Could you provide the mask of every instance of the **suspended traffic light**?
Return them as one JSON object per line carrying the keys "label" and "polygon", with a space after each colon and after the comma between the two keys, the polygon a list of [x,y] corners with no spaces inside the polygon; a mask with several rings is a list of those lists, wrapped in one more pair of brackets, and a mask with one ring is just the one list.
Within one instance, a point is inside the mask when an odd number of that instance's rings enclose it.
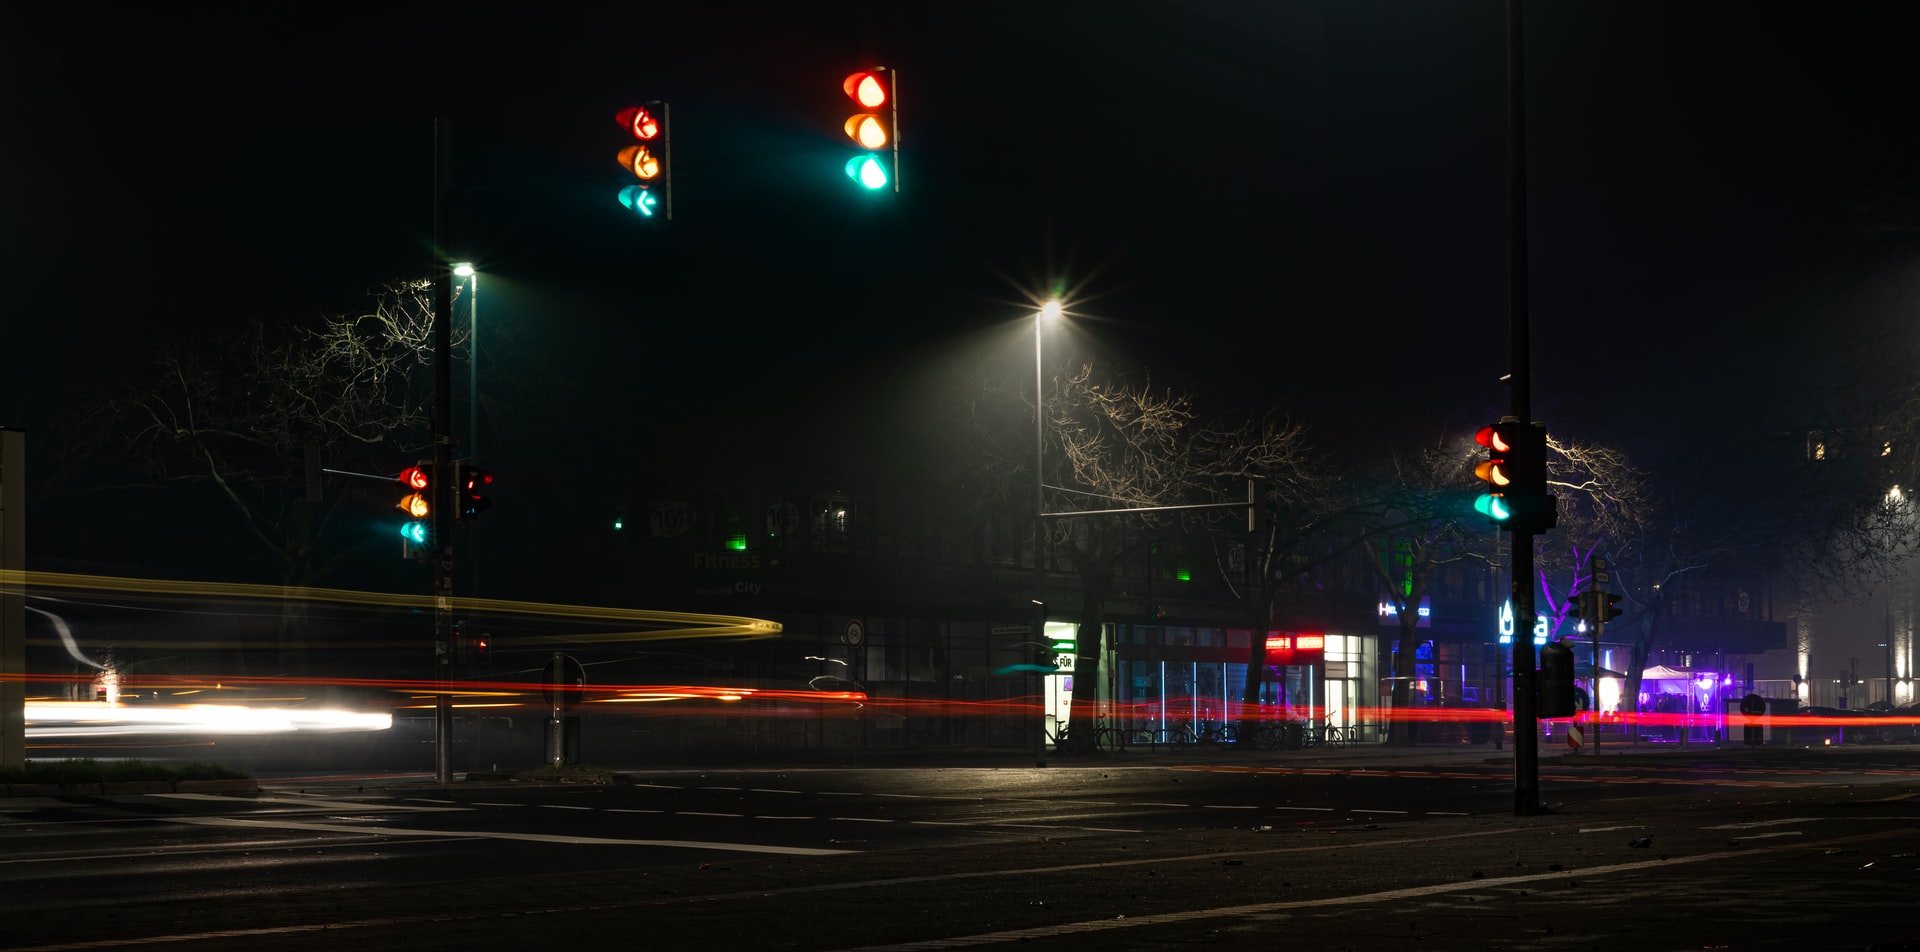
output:
{"label": "suspended traffic light", "polygon": [[616,153],[616,161],[640,184],[629,184],[617,194],[620,203],[640,218],[670,220],[672,216],[669,107],[665,102],[652,101],[645,104],[627,107],[616,114],[615,121],[625,132],[628,144]]}
{"label": "suspended traffic light", "polygon": [[884,67],[875,67],[870,70],[853,73],[843,80],[843,91],[858,110],[844,121],[843,128],[848,137],[865,152],[856,155],[846,163],[845,173],[866,190],[877,191],[891,186],[898,193],[898,131],[895,81],[898,74]]}
{"label": "suspended traffic light", "polygon": [[1487,491],[1476,499],[1475,509],[1497,525],[1505,527],[1513,515],[1510,493],[1513,481],[1511,469],[1512,429],[1515,424],[1504,422],[1481,428],[1475,435],[1476,443],[1487,448],[1489,456],[1474,469],[1476,477],[1488,483]]}
{"label": "suspended traffic light", "polygon": [[478,519],[481,513],[491,509],[491,500],[484,492],[494,479],[489,472],[467,463],[456,463],[456,518],[460,520]]}

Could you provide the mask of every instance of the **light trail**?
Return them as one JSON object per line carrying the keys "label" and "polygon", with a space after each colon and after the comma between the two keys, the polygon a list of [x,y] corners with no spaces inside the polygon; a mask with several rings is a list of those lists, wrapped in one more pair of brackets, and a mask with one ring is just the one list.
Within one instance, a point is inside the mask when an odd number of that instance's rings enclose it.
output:
{"label": "light trail", "polygon": [[[778,622],[742,616],[557,604],[514,600],[455,597],[445,600],[454,611],[622,622],[668,626],[654,629],[568,635],[563,638],[568,643],[608,643],[695,638],[755,640],[780,637],[783,628]],[[1,569],[0,587],[121,592],[155,595],[325,602],[371,607],[432,610],[437,604],[431,595],[371,592],[339,589],[205,581],[150,579]]]}

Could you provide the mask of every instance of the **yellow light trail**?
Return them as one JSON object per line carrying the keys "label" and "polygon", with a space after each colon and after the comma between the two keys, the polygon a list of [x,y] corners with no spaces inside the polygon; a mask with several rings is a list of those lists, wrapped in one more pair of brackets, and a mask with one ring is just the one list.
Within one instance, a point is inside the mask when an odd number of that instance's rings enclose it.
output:
{"label": "yellow light trail", "polygon": [[[613,643],[694,638],[755,640],[781,637],[780,623],[752,617],[463,597],[445,599],[448,609],[460,612],[482,612],[670,626],[650,630],[570,634],[557,639],[571,643]],[[371,592],[325,588],[204,581],[148,579],[0,569],[0,591],[9,588],[86,590],[163,595],[181,595],[268,600],[305,600],[387,608],[434,609],[437,601],[430,595]]]}

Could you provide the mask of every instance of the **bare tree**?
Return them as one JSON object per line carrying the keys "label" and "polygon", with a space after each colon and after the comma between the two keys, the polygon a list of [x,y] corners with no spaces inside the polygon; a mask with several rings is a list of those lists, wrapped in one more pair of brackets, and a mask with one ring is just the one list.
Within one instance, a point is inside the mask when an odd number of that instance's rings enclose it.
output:
{"label": "bare tree", "polygon": [[[404,282],[379,288],[369,311],[326,319],[314,327],[271,328],[258,324],[237,335],[180,346],[160,355],[153,377],[126,385],[106,397],[76,440],[75,457],[113,459],[151,484],[210,486],[275,568],[279,583],[306,586],[324,577],[363,540],[327,545],[331,508],[321,504],[322,465],[380,470],[385,460],[424,447],[430,406],[418,378],[431,357],[431,290],[428,282]],[[289,620],[283,617],[282,645],[288,644]]]}
{"label": "bare tree", "polygon": [[[1087,363],[1062,376],[1045,408],[1046,437],[1058,451],[1048,457],[1046,512],[1057,513],[1092,510],[1141,509],[1232,501],[1250,477],[1260,479],[1276,505],[1290,505],[1310,495],[1312,482],[1305,474],[1303,429],[1273,418],[1210,422],[1199,417],[1188,394],[1122,380]],[[1164,529],[1179,521],[1207,521],[1207,517],[1171,512],[1140,511],[1048,519],[1043,526],[1042,549],[1067,553],[1080,584],[1080,608],[1076,645],[1076,678],[1097,684],[1107,601],[1113,590],[1116,565],[1132,547],[1145,543],[1147,530]],[[1079,725],[1092,723],[1091,694],[1077,693],[1070,719]]]}
{"label": "bare tree", "polygon": [[[961,371],[960,384],[947,392],[941,419],[955,422],[971,438],[956,443],[948,428],[926,447],[957,502],[948,516],[975,526],[1018,526],[1031,514],[1036,479],[1044,488],[1044,511],[1054,514],[1244,501],[1247,478],[1260,478],[1277,507],[1291,507],[1309,495],[1303,429],[1273,416],[1244,419],[1203,417],[1189,394],[1131,379],[1088,362],[1060,366],[1041,406],[1044,467],[1036,478],[1032,393],[1017,382]],[[1051,516],[1035,528],[1036,558],[1068,564],[1079,581],[1076,680],[1097,684],[1107,603],[1114,590],[1117,564],[1157,533],[1246,520],[1243,507],[1213,511],[1147,511]],[[1091,725],[1093,692],[1076,692],[1070,723]],[[1069,734],[1069,744],[1090,743],[1092,733]]]}

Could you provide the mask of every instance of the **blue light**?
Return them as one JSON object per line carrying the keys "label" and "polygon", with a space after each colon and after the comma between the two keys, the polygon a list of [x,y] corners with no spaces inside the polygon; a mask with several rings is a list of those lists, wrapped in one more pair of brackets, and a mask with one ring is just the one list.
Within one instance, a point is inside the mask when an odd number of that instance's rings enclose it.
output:
{"label": "blue light", "polygon": [[644,217],[652,218],[659,202],[647,186],[633,185],[622,189],[618,197],[623,206]]}
{"label": "blue light", "polygon": [[874,155],[859,155],[850,160],[845,167],[846,175],[869,190],[881,190],[889,185],[889,176],[885,167]]}
{"label": "blue light", "polygon": [[423,521],[412,521],[402,525],[400,532],[402,540],[415,543],[425,543],[427,536],[427,524]]}

